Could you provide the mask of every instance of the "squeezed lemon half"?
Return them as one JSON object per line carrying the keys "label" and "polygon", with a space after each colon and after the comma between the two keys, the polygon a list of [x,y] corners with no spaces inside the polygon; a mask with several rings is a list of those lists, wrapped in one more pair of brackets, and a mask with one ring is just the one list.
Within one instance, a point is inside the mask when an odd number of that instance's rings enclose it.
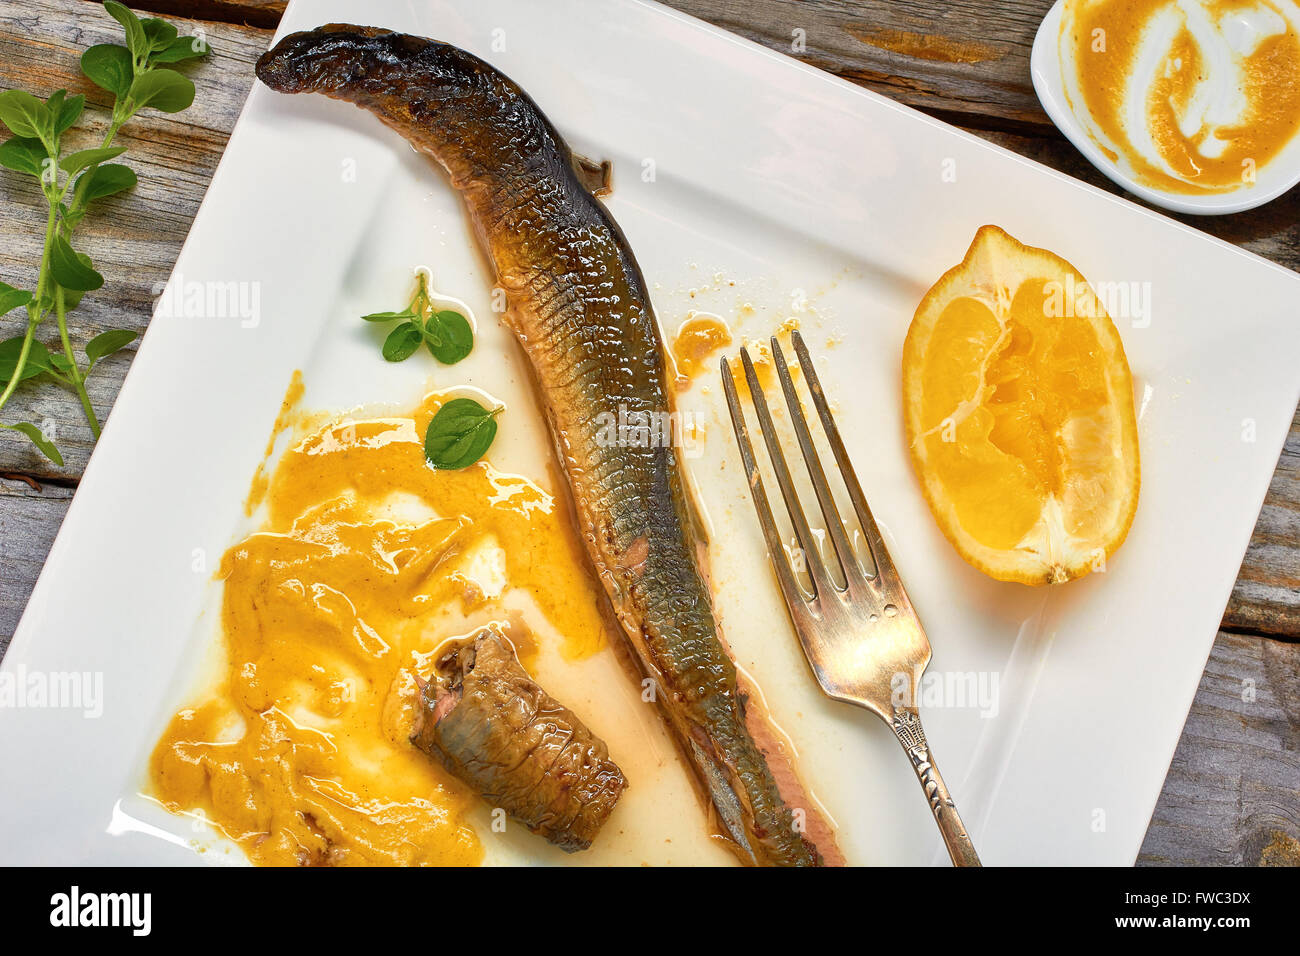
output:
{"label": "squeezed lemon half", "polygon": [[1132,377],[1118,332],[1087,280],[1068,262],[1050,251],[1026,246],[995,225],[979,229],[962,263],[950,270],[926,293],[914,315],[903,350],[903,392],[906,438],[923,493],[940,528],[965,560],[994,579],[1034,585],[1064,582],[1102,568],[1124,540],[1135,513],[1141,482]]}

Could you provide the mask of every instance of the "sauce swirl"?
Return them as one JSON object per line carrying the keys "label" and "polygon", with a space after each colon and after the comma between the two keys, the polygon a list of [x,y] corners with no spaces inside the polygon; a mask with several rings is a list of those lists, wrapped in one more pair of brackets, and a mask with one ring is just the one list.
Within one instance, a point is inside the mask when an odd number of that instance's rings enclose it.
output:
{"label": "sauce swirl", "polygon": [[1300,8],[1294,0],[1067,0],[1059,38],[1063,79],[1069,103],[1095,141],[1123,170],[1148,186],[1176,193],[1224,193],[1253,184],[1257,171],[1281,152],[1300,130]]}

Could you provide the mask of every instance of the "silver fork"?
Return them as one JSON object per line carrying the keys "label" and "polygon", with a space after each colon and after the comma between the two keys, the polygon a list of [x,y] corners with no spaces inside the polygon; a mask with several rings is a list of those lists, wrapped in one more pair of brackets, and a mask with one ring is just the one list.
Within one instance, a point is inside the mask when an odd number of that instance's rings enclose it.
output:
{"label": "silver fork", "polygon": [[[724,356],[721,364],[723,383],[746,475],[770,558],[793,624],[808,661],[823,691],[831,698],[864,707],[886,721],[902,745],[923,788],[954,866],[980,866],[980,861],[930,751],[915,704],[920,679],[931,658],[931,648],[864,497],[801,335],[796,330],[791,336],[801,369],[872,556],[874,573],[864,568],[850,543],[820,461],[781,346],[774,336],[771,340],[772,355],[795,432],[845,585],[838,585],[823,562],[798,499],[764,395],[746,348],[740,351],[745,376],[767,450],[801,550],[813,590],[809,595],[793,574],[767,498],[728,361]],[[899,694],[901,682],[909,693]]]}

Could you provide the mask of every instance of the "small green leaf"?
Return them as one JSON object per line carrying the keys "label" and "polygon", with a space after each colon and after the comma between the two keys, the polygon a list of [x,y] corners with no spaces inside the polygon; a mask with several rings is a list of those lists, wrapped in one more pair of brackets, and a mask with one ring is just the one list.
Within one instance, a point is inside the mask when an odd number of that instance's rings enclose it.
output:
{"label": "small green leaf", "polygon": [[411,320],[416,318],[415,314],[408,309],[400,312],[380,312],[368,314],[361,317],[364,321],[373,322],[382,322],[391,321],[399,319]]}
{"label": "small green leaf", "polygon": [[71,175],[76,173],[85,168],[116,157],[125,151],[126,147],[109,147],[105,148],[94,148],[82,150],[69,154],[60,161],[60,166]]}
{"label": "small green leaf", "polygon": [[31,292],[13,287],[4,282],[0,282],[0,315],[6,314],[14,309],[29,303],[33,297]]}
{"label": "small green leaf", "polygon": [[50,262],[51,274],[57,283],[64,288],[76,292],[90,291],[100,288],[104,281],[103,276],[77,254],[62,236],[56,234],[51,245]]}
{"label": "small green leaf", "polygon": [[[84,198],[86,202],[115,194],[135,186],[137,182],[136,174],[129,167],[119,164],[104,164],[83,175],[91,177],[84,188]],[[78,188],[82,187],[79,179]]]}
{"label": "small green leaf", "polygon": [[72,368],[72,362],[62,353],[52,353],[50,356],[50,363],[57,372],[65,374],[69,372]]}
{"label": "small green leaf", "polygon": [[383,357],[389,362],[400,362],[410,357],[419,347],[423,338],[421,330],[417,325],[408,322],[398,326],[387,337],[382,348]]}
{"label": "small green leaf", "polygon": [[149,106],[163,112],[172,113],[183,111],[191,105],[195,96],[195,88],[193,82],[181,74],[169,69],[159,69],[142,74],[136,78],[131,87],[130,96],[137,109]]}
{"label": "small green leaf", "polygon": [[144,28],[141,22],[131,10],[116,0],[105,0],[104,5],[105,10],[123,26],[128,48],[136,58],[141,59],[148,53],[148,42]]}
{"label": "small green leaf", "polygon": [[204,56],[210,52],[210,47],[202,38],[189,36],[181,36],[173,40],[163,49],[150,55],[150,62],[154,64],[175,63]]}
{"label": "small green leaf", "polygon": [[[64,311],[68,313],[78,306],[84,295],[84,291],[80,290],[71,290],[56,284],[55,289],[62,294]],[[77,253],[77,258],[86,266],[91,266],[91,261],[88,256],[81,253]]]}
{"label": "small green leaf", "polygon": [[58,111],[54,113],[54,132],[56,136],[60,135],[74,124],[84,110],[85,97],[82,93],[60,100]]}
{"label": "small green leaf", "polygon": [[0,165],[12,170],[29,174],[39,178],[42,174],[45,161],[49,158],[46,149],[39,139],[14,136],[0,145]]}
{"label": "small green leaf", "polygon": [[57,137],[57,126],[61,113],[63,105],[67,95],[67,89],[58,89],[46,99],[45,104],[51,118],[51,138]]}
{"label": "small green leaf", "polygon": [[140,21],[151,52],[164,49],[177,38],[177,28],[168,22],[157,18],[150,18]]}
{"label": "small green leaf", "polygon": [[453,310],[442,310],[431,314],[425,328],[425,338],[428,349],[441,363],[449,365],[455,364],[469,355],[473,347],[473,331],[466,317]]}
{"label": "small green leaf", "polygon": [[63,467],[64,461],[56,446],[46,438],[44,434],[35,424],[25,423],[11,424],[0,423],[0,427],[20,432],[28,437],[32,442],[45,456],[59,467]]}
{"label": "small green leaf", "polygon": [[87,343],[85,350],[90,368],[104,358],[120,350],[138,337],[138,332],[130,330],[116,329],[106,331],[94,337]]}
{"label": "small green leaf", "polygon": [[[19,336],[0,342],[0,382],[6,383],[14,376],[24,341],[24,336]],[[25,381],[51,369],[51,357],[46,347],[34,339],[31,343],[20,381]]]}
{"label": "small green leaf", "polygon": [[0,93],[0,119],[16,136],[44,140],[52,139],[53,127],[53,116],[47,104],[26,91],[14,89]]}
{"label": "small green leaf", "polygon": [[473,399],[459,398],[445,403],[433,417],[427,430],[424,444],[426,459],[434,468],[450,470],[462,469],[478,461],[490,447],[497,431],[496,416],[505,409],[501,406],[489,412]]}
{"label": "small green leaf", "polygon": [[81,56],[81,70],[95,84],[119,98],[125,97],[130,89],[135,74],[130,52],[124,47],[118,44],[97,44],[87,49]]}

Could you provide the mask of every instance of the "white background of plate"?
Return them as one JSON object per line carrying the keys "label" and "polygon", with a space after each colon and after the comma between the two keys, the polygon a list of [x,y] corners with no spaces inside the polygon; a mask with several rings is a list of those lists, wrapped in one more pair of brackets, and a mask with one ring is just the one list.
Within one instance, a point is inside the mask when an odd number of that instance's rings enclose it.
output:
{"label": "white background of plate", "polygon": [[[367,22],[447,40],[486,57],[529,91],[579,152],[614,160],[616,189],[608,204],[636,251],[669,332],[690,307],[729,313],[739,294],[756,309],[735,331],[762,338],[791,313],[792,290],[804,289],[817,312],[802,315],[863,482],[935,648],[932,671],[998,674],[998,715],[948,707],[923,712],[937,756],[986,863],[1132,863],[1141,841],[1298,397],[1300,279],[1292,273],[819,72],[663,8],[635,2],[492,2],[370,2]],[[487,305],[491,285],[452,190],[397,138],[361,111],[316,97],[281,97],[255,86],[176,266],[184,280],[260,281],[262,322],[158,316],[152,324],[3,664],[5,671],[103,671],[106,710],[97,721],[68,710],[0,710],[0,861],[194,863],[231,857],[191,852],[192,828],[136,796],[149,750],[211,645],[214,586],[190,569],[196,547],[213,563],[247,528],[240,507],[292,370],[305,371],[308,406],[345,408],[381,401],[408,407],[429,384],[430,364],[384,365],[358,313],[398,305],[413,265],[432,263],[438,288],[465,299],[478,316],[480,346],[464,366],[431,372],[433,385],[469,384],[509,397],[525,370]],[[915,303],[987,221],[1064,255],[1093,280],[1149,282],[1154,305],[1149,327],[1119,320],[1142,404],[1143,496],[1130,538],[1107,572],[1050,592],[990,582],[958,559],[931,521],[905,457],[898,404],[900,347]],[[886,727],[817,693],[780,608],[720,413],[720,389],[695,386],[683,402],[715,425],[693,472],[712,520],[719,609],[737,660],[760,682],[772,711],[800,748],[806,777],[841,826],[841,841],[852,862],[916,864],[944,860],[924,799]],[[513,402],[494,457],[503,468],[544,476],[539,419],[527,403]],[[280,33],[360,15],[346,0],[293,0]],[[720,272],[723,292],[688,296]],[[356,182],[342,182],[344,160],[356,161]],[[640,179],[645,159],[655,160],[655,182]],[[492,51],[495,30],[504,30],[505,51]]]}

